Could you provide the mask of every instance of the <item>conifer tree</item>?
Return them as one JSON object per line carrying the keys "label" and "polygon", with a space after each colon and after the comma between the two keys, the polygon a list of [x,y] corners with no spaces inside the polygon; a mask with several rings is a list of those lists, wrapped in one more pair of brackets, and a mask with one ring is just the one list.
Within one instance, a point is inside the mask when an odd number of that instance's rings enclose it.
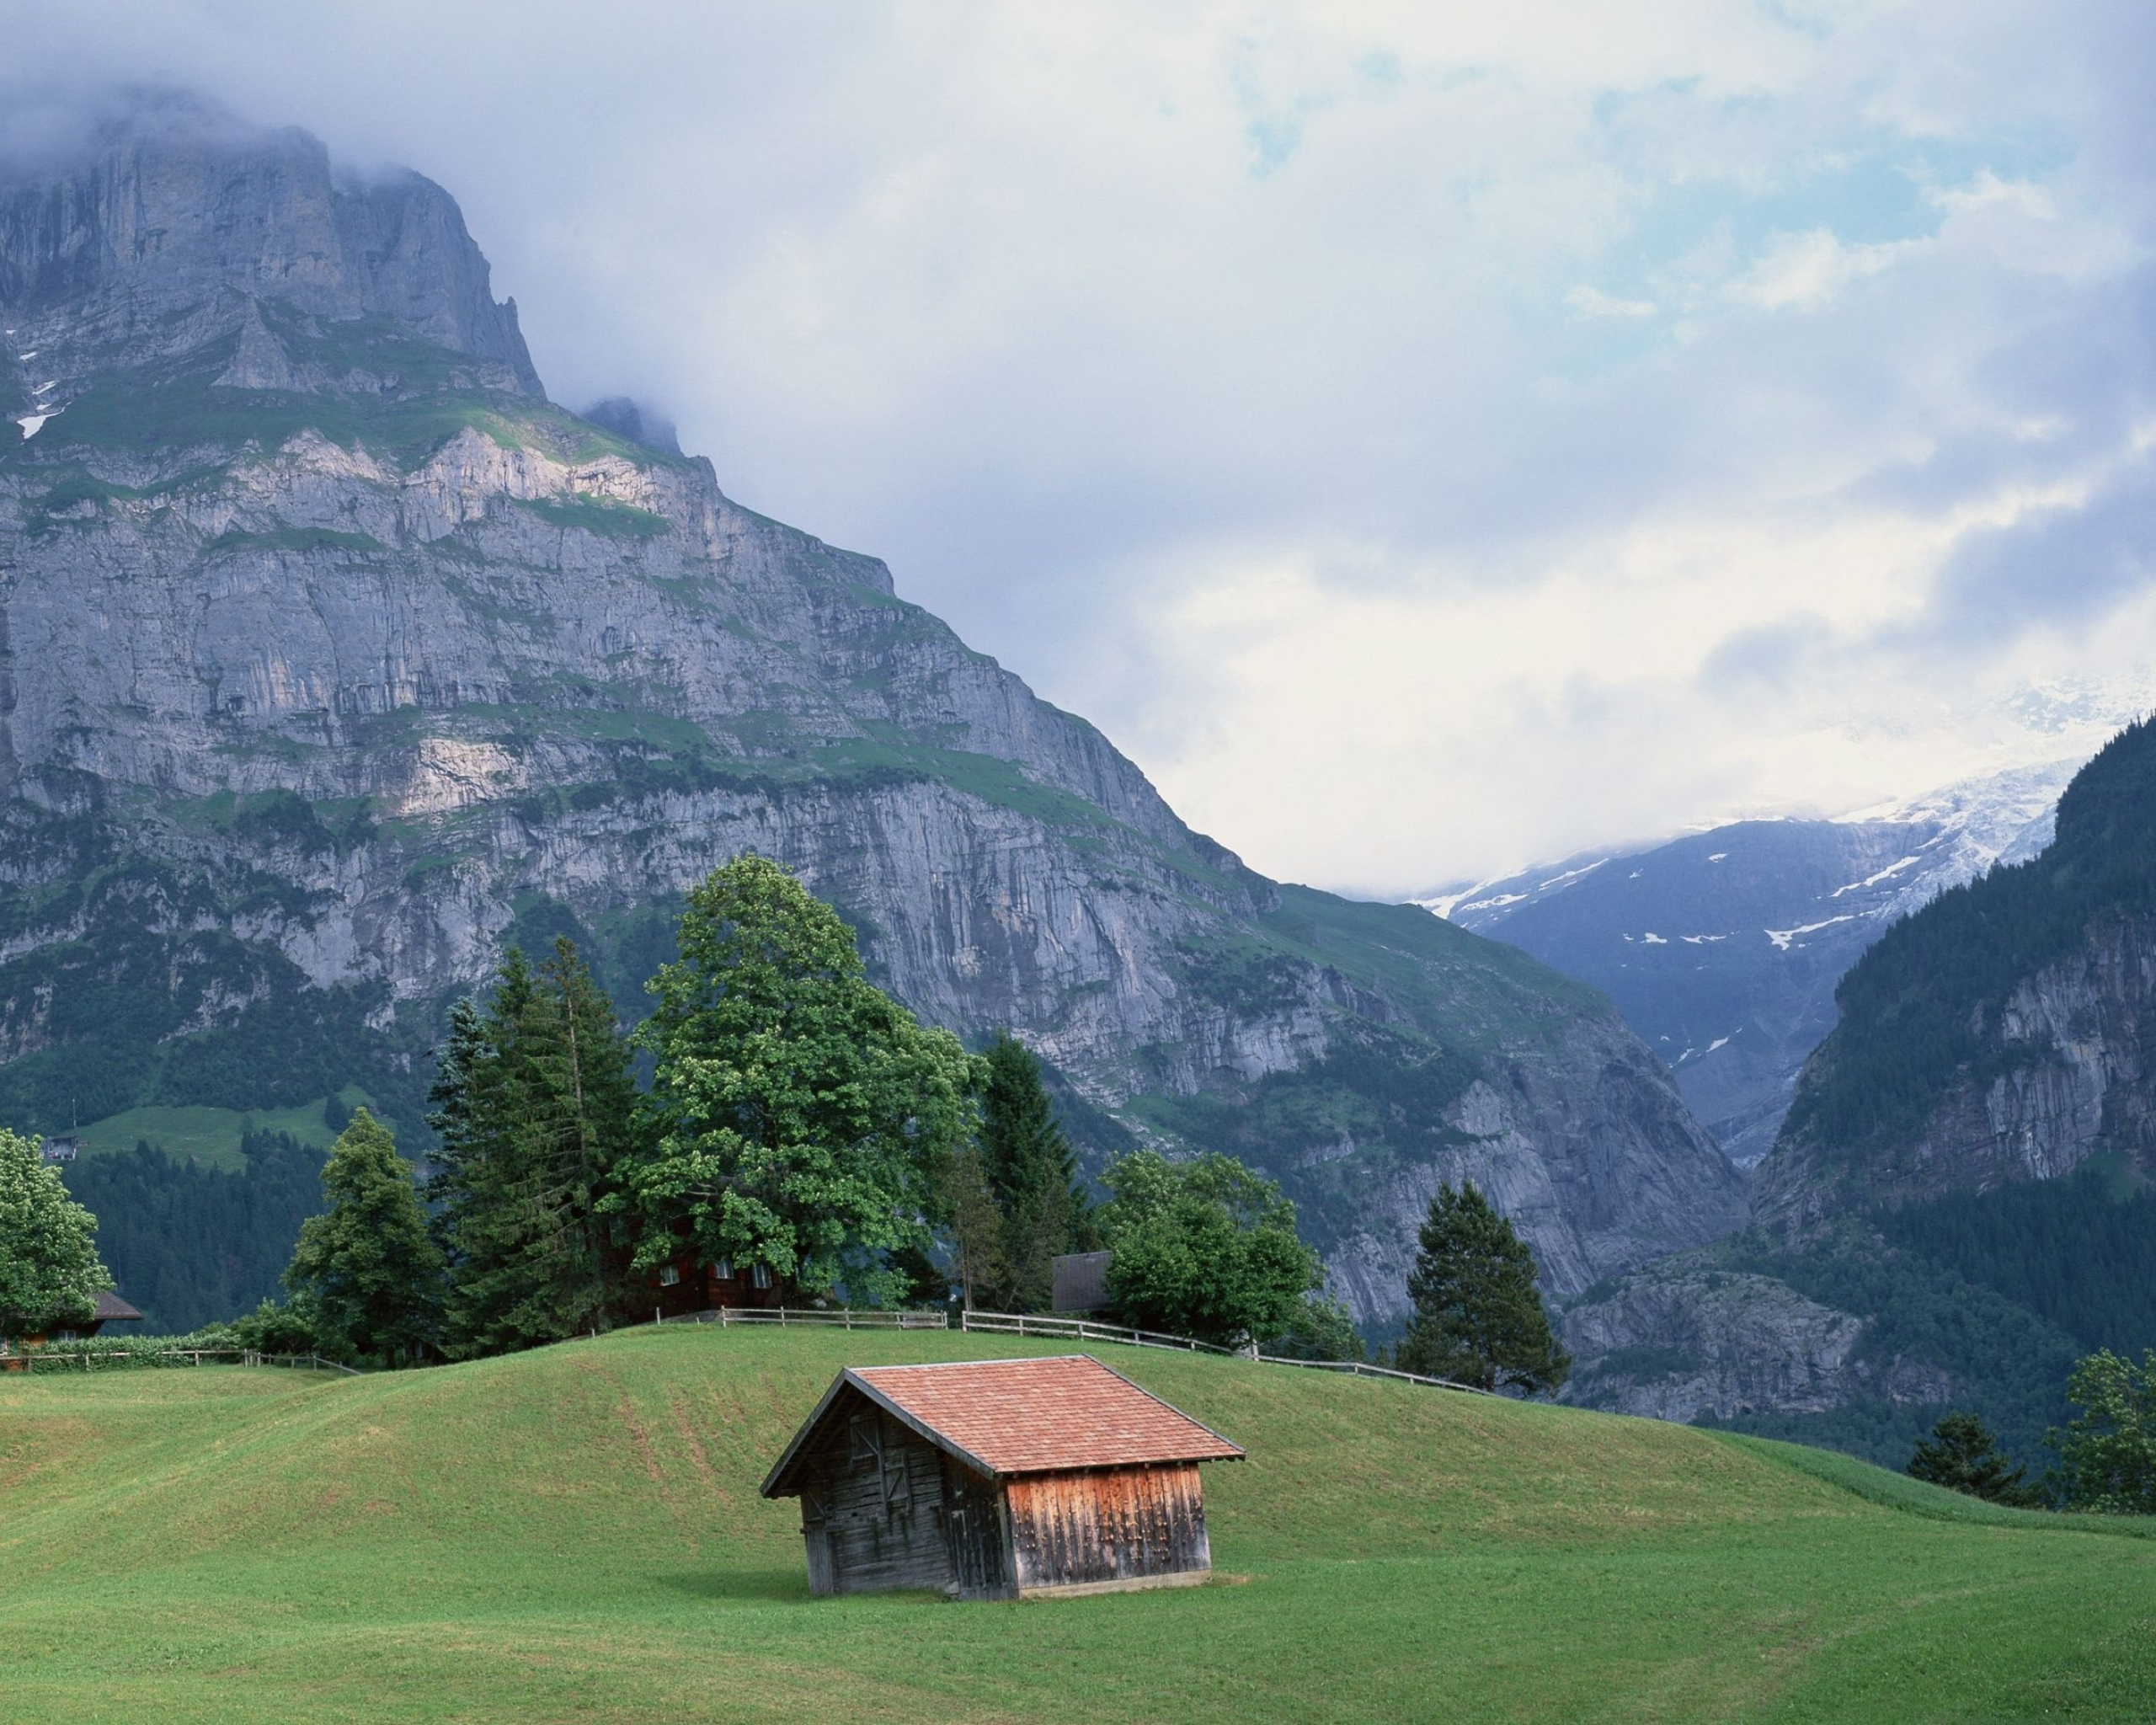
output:
{"label": "conifer tree", "polygon": [[1420,1230],[1418,1257],[1407,1284],[1414,1313],[1396,1354],[1400,1369],[1486,1389],[1518,1388],[1534,1393],[1551,1392],[1563,1383],[1572,1364],[1554,1335],[1537,1288],[1533,1254],[1512,1226],[1471,1183],[1441,1184]]}
{"label": "conifer tree", "polygon": [[1021,1312],[1047,1311],[1053,1302],[1053,1258],[1072,1250],[1088,1210],[1078,1182],[1075,1154],[1057,1122],[1036,1055],[1006,1032],[999,1034],[985,1056],[979,1140],[982,1169],[1001,1216],[1001,1275],[983,1279],[979,1292],[985,1302]]}
{"label": "conifer tree", "polygon": [[2040,1492],[2025,1482],[2025,1468],[2015,1466],[1999,1446],[1992,1431],[1978,1416],[1967,1413],[1951,1413],[1938,1421],[1929,1439],[1919,1440],[1907,1471],[1912,1477],[1995,1503],[2031,1508],[2041,1502]]}
{"label": "conifer tree", "polygon": [[70,1199],[56,1167],[44,1162],[35,1141],[0,1127],[0,1336],[35,1333],[90,1318],[98,1293],[114,1285],[93,1246],[97,1221],[86,1208]]}
{"label": "conifer tree", "polygon": [[455,1355],[499,1352],[559,1338],[606,1322],[625,1294],[618,1256],[610,1252],[601,1208],[632,1134],[636,1096],[613,1007],[565,937],[536,972],[512,948],[483,1010],[465,1002],[455,1009],[430,1099],[441,1146],[430,1191],[437,1202],[436,1232],[451,1260],[446,1347]]}
{"label": "conifer tree", "polygon": [[392,1362],[417,1360],[433,1345],[438,1321],[442,1261],[415,1189],[413,1167],[398,1154],[391,1134],[362,1107],[334,1145],[321,1178],[330,1210],[304,1222],[284,1282],[293,1295],[308,1299],[324,1338],[355,1354]]}
{"label": "conifer tree", "polygon": [[982,1152],[977,1145],[961,1146],[951,1159],[948,1208],[955,1247],[955,1263],[963,1306],[968,1310],[995,1307],[1008,1284],[1008,1266],[1005,1253],[1003,1216],[986,1176]]}

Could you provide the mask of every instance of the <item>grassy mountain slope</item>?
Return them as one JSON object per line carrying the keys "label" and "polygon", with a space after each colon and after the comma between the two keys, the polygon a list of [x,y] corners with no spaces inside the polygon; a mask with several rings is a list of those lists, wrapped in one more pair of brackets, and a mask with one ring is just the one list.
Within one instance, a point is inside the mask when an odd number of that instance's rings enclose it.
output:
{"label": "grassy mountain slope", "polygon": [[1992,1509],[1843,1461],[1662,1424],[1195,1358],[1113,1349],[1113,1365],[1249,1447],[1247,1464],[1209,1469],[1206,1491],[1221,1584],[1195,1590],[1014,1605],[951,1605],[921,1594],[814,1602],[807,1594],[795,1509],[755,1495],[768,1461],[840,1365],[1033,1351],[974,1337],[680,1330],[637,1332],[440,1371],[330,1383],[242,1370],[0,1380],[0,1689],[15,1720],[1011,1718],[1808,1720],[2133,1717],[2156,1682],[2156,1547],[2140,1523],[2069,1523]]}

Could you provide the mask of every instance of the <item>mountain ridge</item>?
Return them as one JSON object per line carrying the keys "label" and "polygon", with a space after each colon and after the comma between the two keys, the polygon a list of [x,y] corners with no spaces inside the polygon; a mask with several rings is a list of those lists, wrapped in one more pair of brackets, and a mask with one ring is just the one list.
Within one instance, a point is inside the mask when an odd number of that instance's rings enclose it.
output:
{"label": "mountain ridge", "polygon": [[1582,852],[1562,862],[1417,900],[1464,927],[1512,943],[1609,995],[1636,1032],[1668,1063],[1694,1111],[1739,1166],[1754,1165],[1770,1148],[1806,1059],[1834,1027],[1834,988],[1845,971],[1883,931],[1945,889],[2031,854],[2049,839],[2051,808],[2078,761],[2063,761],[1989,775],[1831,820],[1787,819],[1731,823],[1639,849]]}
{"label": "mountain ridge", "polygon": [[[132,134],[93,167],[5,194],[0,221],[0,321],[38,423],[0,463],[0,1111],[47,1126],[140,1103],[295,1106],[355,1083],[406,1122],[420,1118],[425,1055],[447,1001],[482,978],[505,943],[574,934],[627,1008],[669,942],[668,911],[706,870],[745,848],[777,857],[847,914],[876,976],[924,1016],[971,1035],[1012,1026],[1120,1133],[1182,1149],[1236,1145],[1290,1187],[1358,1316],[1379,1322],[1398,1312],[1415,1221],[1439,1179],[1479,1178],[1512,1205],[1554,1286],[1569,1289],[1721,1231],[1739,1212],[1741,1184],[1607,1001],[1525,957],[1406,908],[1364,905],[1266,880],[1178,819],[1133,762],[897,592],[887,567],[742,507],[711,468],[551,404],[451,200],[414,176],[391,204],[340,183],[318,143],[221,127],[178,144],[175,167]],[[146,176],[170,222],[138,279],[108,215],[127,175]],[[171,228],[192,221],[263,241],[232,249]],[[358,211],[396,243],[340,250]],[[289,211],[316,241],[276,237]]]}

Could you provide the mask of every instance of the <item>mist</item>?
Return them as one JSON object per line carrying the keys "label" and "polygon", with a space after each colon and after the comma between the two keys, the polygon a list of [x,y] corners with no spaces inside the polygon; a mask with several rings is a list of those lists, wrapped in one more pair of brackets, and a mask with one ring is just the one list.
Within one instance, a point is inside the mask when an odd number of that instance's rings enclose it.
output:
{"label": "mist", "polygon": [[[1834,811],[2081,745],[2138,701],[2156,638],[2143,542],[2152,456],[2152,20],[2127,4],[1725,7],[1721,5],[1161,8],[419,6],[125,5],[13,20],[0,160],[19,165],[79,147],[119,84],[197,89],[250,123],[306,126],[354,173],[408,165],[456,195],[554,398],[574,408],[626,393],[664,416],[747,505],[891,562],[900,590],[1108,734],[1194,823],[1273,874],[1386,895],[1737,814]],[[2020,697],[2071,676],[2095,691],[2067,717]]]}

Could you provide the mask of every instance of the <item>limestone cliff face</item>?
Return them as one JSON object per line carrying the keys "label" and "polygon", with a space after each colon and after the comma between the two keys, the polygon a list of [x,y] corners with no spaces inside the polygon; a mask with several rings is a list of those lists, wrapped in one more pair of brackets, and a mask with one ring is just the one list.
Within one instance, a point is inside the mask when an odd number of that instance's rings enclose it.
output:
{"label": "limestone cliff face", "polygon": [[1932,1405],[1949,1400],[1953,1385],[1946,1372],[1922,1360],[1868,1359],[1863,1348],[1866,1319],[1806,1299],[1775,1279],[1687,1264],[1679,1261],[1637,1272],[1603,1297],[1567,1309],[1560,1331],[1576,1365],[1562,1399],[1609,1410],[1685,1422],[1705,1415],[1726,1419],[1749,1413],[1817,1413],[1862,1398]]}
{"label": "limestone cliff face", "polygon": [[[2156,919],[2137,916],[2105,919],[2071,955],[2024,977],[1997,1007],[1972,1008],[1970,1027],[1983,1053],[1930,1097],[1922,1129],[1857,1158],[1843,1156],[1817,1132],[1790,1133],[1759,1168],[1754,1204],[1763,1222],[1798,1230],[1863,1202],[1900,1203],[2069,1173],[2098,1149],[2115,1149],[2147,1165],[2156,1149]],[[1823,1049],[1808,1081],[1822,1082],[1833,1051]]]}
{"label": "limestone cliff face", "polygon": [[505,942],[574,933],[631,1012],[683,889],[744,849],[782,860],[853,921],[874,972],[919,1012],[968,1033],[1015,1027],[1092,1107],[1091,1139],[1230,1146],[1288,1181],[1360,1313],[1396,1310],[1416,1221],[1438,1177],[1481,1180],[1519,1217],[1552,1286],[1566,1289],[1724,1231],[1742,1204],[1738,1179],[1605,1001],[1525,959],[1406,907],[1359,905],[1267,881],[1184,824],[1108,741],[898,596],[884,565],[756,515],[724,495],[710,466],[552,407],[447,195],[416,179],[345,187],[306,135],[152,125],[0,197],[0,356],[34,432],[0,456],[0,1110],[36,1125],[159,1100],[264,1107],[359,1081],[409,1124],[444,1004],[488,973]]}
{"label": "limestone cliff face", "polygon": [[[37,361],[36,375],[70,392],[121,343],[133,360],[179,355],[248,324],[250,302],[266,299],[327,319],[387,318],[456,353],[491,363],[507,387],[542,393],[510,303],[492,301],[488,269],[448,193],[423,177],[403,171],[374,182],[334,182],[327,150],[305,131],[248,129],[194,98],[166,93],[143,96],[71,158],[0,172],[0,303]],[[259,366],[264,334],[257,320],[251,335],[257,365],[236,377],[274,388]]]}

